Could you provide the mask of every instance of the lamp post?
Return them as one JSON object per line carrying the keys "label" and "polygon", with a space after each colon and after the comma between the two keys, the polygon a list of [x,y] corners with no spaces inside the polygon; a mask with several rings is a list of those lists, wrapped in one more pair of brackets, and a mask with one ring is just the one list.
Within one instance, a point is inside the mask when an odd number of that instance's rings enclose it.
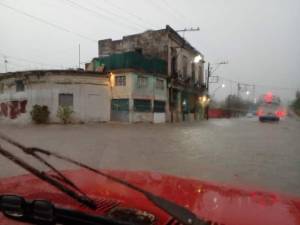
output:
{"label": "lamp post", "polygon": [[212,97],[215,95],[218,90],[226,87],[227,86],[223,83],[217,87],[213,92],[211,96]]}
{"label": "lamp post", "polygon": [[[209,80],[212,74],[218,69],[220,65],[223,65],[228,64],[228,61],[222,61],[214,64],[215,66],[213,69],[210,63],[208,63],[207,77],[206,81],[207,79],[206,89],[207,87],[207,92],[209,95]],[[206,118],[208,121],[209,117],[209,105],[207,105],[206,110]]]}

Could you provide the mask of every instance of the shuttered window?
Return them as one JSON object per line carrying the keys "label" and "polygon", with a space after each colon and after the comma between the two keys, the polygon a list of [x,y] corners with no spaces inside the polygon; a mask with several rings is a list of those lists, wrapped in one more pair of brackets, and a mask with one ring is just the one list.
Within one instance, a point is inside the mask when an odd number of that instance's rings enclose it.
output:
{"label": "shuttered window", "polygon": [[112,99],[111,102],[111,109],[114,111],[129,111],[129,99]]}
{"label": "shuttered window", "polygon": [[138,99],[134,99],[134,111],[139,112],[151,112],[151,100]]}
{"label": "shuttered window", "polygon": [[59,95],[59,106],[67,107],[71,107],[72,109],[73,105],[73,94],[68,94],[62,93],[60,94]]}
{"label": "shuttered window", "polygon": [[158,100],[154,101],[154,112],[165,112],[165,101],[156,101]]}

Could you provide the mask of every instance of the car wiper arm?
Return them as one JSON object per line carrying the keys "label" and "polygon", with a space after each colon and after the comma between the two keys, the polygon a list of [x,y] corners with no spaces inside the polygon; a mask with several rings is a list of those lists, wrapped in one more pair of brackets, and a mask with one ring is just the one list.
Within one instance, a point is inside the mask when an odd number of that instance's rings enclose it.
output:
{"label": "car wiper arm", "polygon": [[25,149],[30,152],[38,152],[46,155],[55,157],[62,160],[73,164],[86,169],[115,182],[121,184],[142,194],[151,202],[159,208],[167,213],[172,216],[183,224],[188,225],[207,225],[208,223],[200,218],[192,212],[186,208],[175,203],[162,197],[156,195],[124,180],[101,171],[91,167],[85,164],[72,159],[57,153],[46,150],[39,148],[32,147],[30,148],[26,147],[19,143],[9,138],[2,134],[0,134],[0,139],[6,140],[9,143],[20,148]]}
{"label": "car wiper arm", "polygon": [[[66,177],[58,170],[52,165],[44,159],[37,154],[35,153],[38,151],[35,151],[30,148],[28,148],[16,142],[10,138],[4,135],[0,134],[0,138],[17,147],[23,151],[25,153],[32,156],[33,157],[51,169],[57,175],[53,175],[51,176],[64,182],[69,185],[83,195],[85,195],[85,193],[76,186],[71,180]],[[45,154],[45,152],[42,153]]]}
{"label": "car wiper arm", "polygon": [[110,225],[134,225],[134,224],[117,220],[113,218],[105,217],[96,215],[92,215],[87,213],[76,210],[63,208],[57,206],[51,202],[46,200],[27,200],[21,196],[13,195],[0,195],[0,211],[6,216],[11,219],[14,219],[23,222],[35,224],[43,224],[52,225],[56,224],[75,225],[97,225],[101,224]]}
{"label": "car wiper arm", "polygon": [[75,200],[84,205],[92,209],[96,209],[96,203],[91,199],[85,195],[80,195],[78,194],[67,186],[60,182],[56,179],[37,169],[27,163],[18,157],[8,151],[6,151],[0,144],[0,154],[6,158],[12,161],[23,168],[42,180],[48,183],[66,194]]}

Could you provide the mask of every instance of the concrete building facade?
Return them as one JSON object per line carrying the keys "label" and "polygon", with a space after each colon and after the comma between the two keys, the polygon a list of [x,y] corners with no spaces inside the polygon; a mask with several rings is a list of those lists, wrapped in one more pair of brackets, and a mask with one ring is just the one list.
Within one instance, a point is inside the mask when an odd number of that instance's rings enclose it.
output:
{"label": "concrete building facade", "polygon": [[72,122],[78,123],[81,122],[97,122],[110,120],[110,92],[108,78],[106,75],[99,76],[99,73],[75,71],[57,70],[51,71],[32,71],[1,74],[0,79],[0,120],[5,122],[22,123],[31,123],[31,117],[30,112],[32,109],[33,105],[47,105],[50,112],[49,122],[60,122],[57,113],[59,106],[68,106],[72,108],[74,112],[72,115]]}
{"label": "concrete building facade", "polygon": [[[94,61],[113,55],[134,52],[144,56],[160,59],[166,62],[166,69],[164,74],[167,80],[168,95],[167,114],[167,120],[170,121],[194,120],[199,118],[200,112],[199,97],[205,94],[206,89],[204,83],[205,82],[204,75],[204,55],[197,50],[192,46],[174,30],[169,26],[167,25],[165,29],[157,30],[149,30],[143,33],[125,36],[120,40],[105,39],[98,42],[98,58],[94,59]],[[86,66],[87,70],[97,71],[104,69],[104,71],[106,66],[105,63],[97,66],[93,62]],[[127,69],[131,67],[125,65],[123,69]],[[196,57],[200,60],[195,61]]]}
{"label": "concrete building facade", "polygon": [[166,122],[167,99],[167,83],[164,76],[159,76],[148,73],[140,72],[133,70],[121,70],[112,72],[110,76],[111,88],[111,120],[115,121],[138,122],[145,122],[162,123]]}

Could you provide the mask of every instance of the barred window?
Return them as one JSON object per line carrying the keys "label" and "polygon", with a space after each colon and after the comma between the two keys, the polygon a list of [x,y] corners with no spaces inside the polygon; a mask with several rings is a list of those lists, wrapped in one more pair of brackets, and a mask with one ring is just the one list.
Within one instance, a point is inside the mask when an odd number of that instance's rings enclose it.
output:
{"label": "barred window", "polygon": [[158,89],[163,90],[164,88],[164,80],[162,79],[156,79],[156,89]]}
{"label": "barred window", "polygon": [[115,85],[118,86],[126,86],[126,76],[116,76],[115,81]]}
{"label": "barred window", "polygon": [[151,112],[151,100],[138,99],[134,99],[134,111],[137,112]]}
{"label": "barred window", "polygon": [[139,88],[147,87],[148,83],[147,85],[148,81],[148,78],[143,76],[138,76],[137,85],[138,89]]}

